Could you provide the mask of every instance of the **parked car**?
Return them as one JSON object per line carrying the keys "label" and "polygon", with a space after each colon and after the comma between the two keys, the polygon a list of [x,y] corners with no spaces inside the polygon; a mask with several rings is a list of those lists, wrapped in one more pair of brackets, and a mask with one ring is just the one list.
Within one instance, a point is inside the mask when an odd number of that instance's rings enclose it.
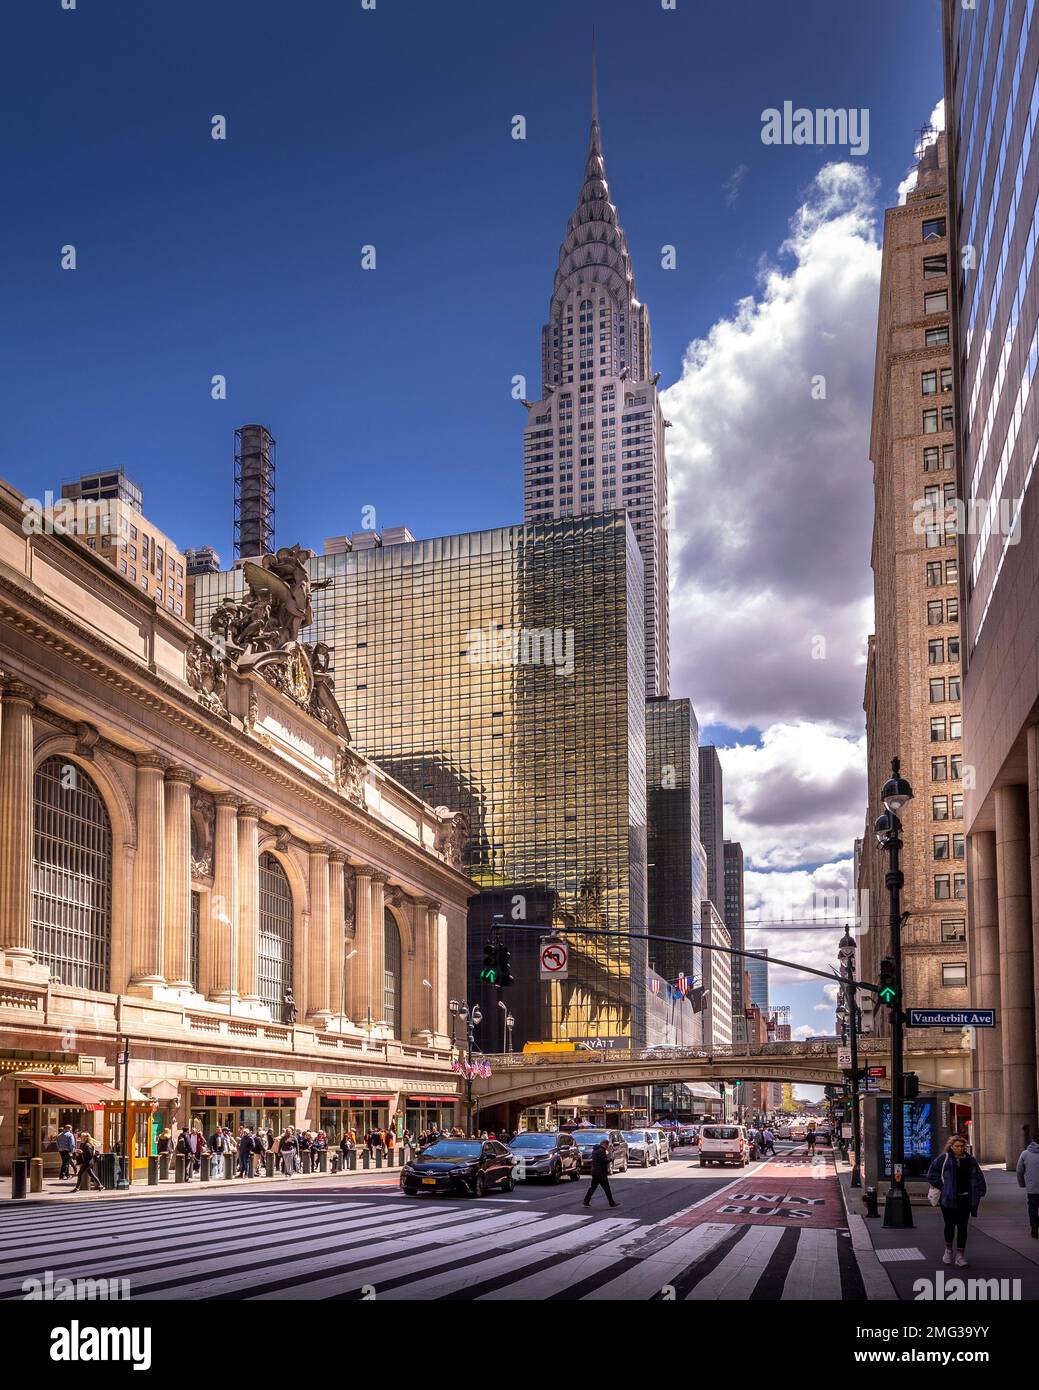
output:
{"label": "parked car", "polygon": [[659,1159],[659,1151],[658,1142],[654,1134],[647,1130],[632,1130],[622,1132],[622,1137],[627,1146],[629,1159],[631,1163],[647,1168],[658,1165]]}
{"label": "parked car", "polygon": [[681,1146],[695,1146],[699,1136],[700,1126],[696,1124],[682,1125],[679,1128],[677,1132],[677,1143]]}
{"label": "parked car", "polygon": [[408,1195],[444,1192],[457,1193],[476,1198],[495,1188],[507,1192],[514,1189],[512,1154],[505,1146],[495,1141],[449,1139],[441,1140],[426,1148],[401,1170],[400,1187]]}
{"label": "parked car", "polygon": [[629,1161],[627,1145],[620,1131],[601,1129],[578,1130],[573,1136],[580,1149],[582,1171],[591,1171],[591,1151],[604,1139],[609,1140],[609,1173],[627,1171]]}
{"label": "parked car", "polygon": [[508,1145],[514,1161],[522,1164],[522,1172],[513,1174],[526,1180],[543,1179],[557,1184],[565,1175],[572,1181],[579,1181],[581,1170],[581,1151],[570,1132],[531,1132],[519,1133]]}
{"label": "parked car", "polygon": [[714,1163],[724,1166],[730,1164],[745,1166],[749,1161],[749,1144],[744,1126],[727,1124],[705,1124],[701,1129],[699,1139],[699,1162],[701,1167]]}
{"label": "parked car", "polygon": [[654,1138],[657,1144],[659,1162],[669,1162],[671,1155],[671,1144],[666,1132],[660,1129],[650,1129],[649,1132]]}

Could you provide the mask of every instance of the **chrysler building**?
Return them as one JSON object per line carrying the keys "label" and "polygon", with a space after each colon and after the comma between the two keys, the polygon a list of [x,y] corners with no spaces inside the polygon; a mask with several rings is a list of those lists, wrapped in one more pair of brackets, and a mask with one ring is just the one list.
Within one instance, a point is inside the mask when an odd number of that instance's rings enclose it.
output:
{"label": "chrysler building", "polygon": [[634,275],[626,239],[606,181],[598,112],[593,54],[592,119],[584,181],[560,251],[546,323],[542,330],[542,400],[526,404],[529,416],[524,432],[525,520],[531,522],[626,508],[644,561],[645,598],[646,698],[668,695],[669,671],[667,480],[663,418],[656,388],[660,374],[652,371],[649,311],[636,297]]}

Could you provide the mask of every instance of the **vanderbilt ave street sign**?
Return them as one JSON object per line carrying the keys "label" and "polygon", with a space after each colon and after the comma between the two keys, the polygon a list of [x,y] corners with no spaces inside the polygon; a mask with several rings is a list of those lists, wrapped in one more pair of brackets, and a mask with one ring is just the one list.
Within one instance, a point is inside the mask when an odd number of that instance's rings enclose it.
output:
{"label": "vanderbilt ave street sign", "polygon": [[944,1009],[910,1008],[908,1012],[908,1026],[916,1027],[996,1027],[995,1009]]}

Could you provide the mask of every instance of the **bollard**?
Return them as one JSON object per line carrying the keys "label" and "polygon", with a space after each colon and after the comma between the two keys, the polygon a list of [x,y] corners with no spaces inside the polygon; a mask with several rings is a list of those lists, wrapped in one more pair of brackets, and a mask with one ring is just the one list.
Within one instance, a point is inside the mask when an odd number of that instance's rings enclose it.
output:
{"label": "bollard", "polygon": [[866,1217],[876,1217],[879,1215],[878,1208],[878,1197],[876,1187],[867,1187],[863,1194],[863,1203],[866,1208]]}
{"label": "bollard", "polygon": [[356,1149],[348,1150],[347,1157],[347,1162],[349,1171],[353,1172],[357,1170],[357,1153]]}
{"label": "bollard", "polygon": [[371,1156],[369,1151],[366,1149],[362,1151],[362,1169],[367,1172],[371,1166]]}
{"label": "bollard", "polygon": [[383,1150],[380,1148],[375,1150],[376,1168],[380,1170],[383,1166]]}
{"label": "bollard", "polygon": [[147,1185],[150,1186],[158,1185],[159,1180],[160,1166],[159,1156],[151,1154],[148,1158],[148,1166]]}
{"label": "bollard", "polygon": [[175,1156],[175,1183],[184,1183],[186,1179],[186,1155],[178,1152]]}
{"label": "bollard", "polygon": [[406,1160],[406,1154],[404,1146],[401,1146],[396,1149],[397,1161],[397,1167],[403,1167]]}
{"label": "bollard", "polygon": [[11,1195],[13,1199],[24,1199],[27,1195],[27,1186],[28,1164],[27,1160],[13,1160],[11,1173],[12,1185]]}
{"label": "bollard", "polygon": [[224,1180],[230,1180],[234,1178],[237,1158],[233,1151],[228,1151],[224,1157],[224,1169],[223,1174]]}
{"label": "bollard", "polygon": [[158,1179],[160,1183],[169,1180],[169,1153],[163,1153],[158,1156]]}
{"label": "bollard", "polygon": [[301,1171],[302,1175],[307,1175],[311,1174],[313,1167],[312,1152],[308,1149],[304,1149],[301,1156]]}
{"label": "bollard", "polygon": [[200,1161],[200,1181],[207,1182],[210,1180],[211,1168],[211,1155],[207,1154],[202,1154]]}
{"label": "bollard", "polygon": [[318,1166],[318,1172],[323,1174],[328,1172],[328,1154],[327,1150],[317,1150]]}
{"label": "bollard", "polygon": [[35,1157],[30,1160],[30,1191],[34,1193],[42,1192],[43,1186],[43,1158]]}
{"label": "bollard", "polygon": [[273,1178],[275,1169],[275,1163],[276,1155],[272,1152],[267,1152],[264,1156],[264,1160],[265,1176],[269,1178]]}

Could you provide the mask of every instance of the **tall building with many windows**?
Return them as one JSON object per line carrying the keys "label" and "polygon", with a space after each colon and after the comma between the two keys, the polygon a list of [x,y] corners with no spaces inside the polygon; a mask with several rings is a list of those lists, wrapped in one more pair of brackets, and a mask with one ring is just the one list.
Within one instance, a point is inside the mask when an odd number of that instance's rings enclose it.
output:
{"label": "tall building with many windows", "polygon": [[712,744],[699,747],[700,827],[700,833],[706,856],[707,874],[703,897],[713,902],[719,912],[723,912],[725,896],[724,883],[723,776],[716,748]]}
{"label": "tall building with many windows", "polygon": [[650,942],[650,964],[672,983],[681,971],[692,977],[694,928],[699,922],[702,893],[699,796],[698,723],[690,701],[658,698],[647,701],[646,714],[647,774],[647,870],[650,931],[688,941],[690,946]]}
{"label": "tall building with many windows", "polygon": [[[918,1007],[961,1007],[968,1003],[960,677],[960,604],[955,513],[955,440],[949,312],[950,253],[945,135],[925,135],[914,187],[903,204],[885,212],[871,435],[875,504],[872,556],[876,632],[868,645],[865,695],[868,783],[867,830],[883,809],[879,797],[896,755],[916,795],[903,816],[903,906],[908,915],[901,933],[904,997]],[[860,938],[860,977],[878,979],[879,960],[891,953],[885,881],[889,858],[872,833],[864,835],[858,885],[868,929]],[[956,1075],[923,1047],[934,1034],[909,1028],[906,1035],[907,1070],[916,1070],[922,1083],[967,1087],[966,1066]],[[877,1026],[887,1031],[890,1015],[882,1009]],[[954,1093],[968,1106],[969,1095]]]}
{"label": "tall building with many windows", "polygon": [[1039,609],[1035,581],[1039,566],[1039,389],[1039,274],[1034,263],[1039,228],[1039,21],[1034,0],[1011,0],[971,8],[944,0],[947,129],[949,133],[954,365],[958,431],[958,481],[968,520],[958,541],[962,575],[964,761],[973,771],[962,797],[971,889],[970,1003],[996,1009],[997,1027],[977,1030],[975,1149],[984,1160],[1016,1161],[1023,1125],[1035,1126],[1037,1091],[1035,968],[1039,961],[1039,894],[1034,869],[1039,838]]}
{"label": "tall building with many windows", "polygon": [[[723,843],[724,871],[724,917],[733,948],[739,950],[744,949],[745,934],[744,881],[744,863],[742,845],[725,839]],[[733,1012],[738,1013],[749,1005],[749,1000],[744,1000],[744,984],[745,962],[744,957],[733,957],[731,963]]]}
{"label": "tall building with many windows", "polygon": [[[635,536],[623,511],[391,545],[340,550],[308,561],[312,579],[332,581],[313,593],[313,618],[302,639],[327,644],[337,695],[357,748],[378,755],[378,767],[427,802],[465,813],[464,864],[479,891],[469,912],[469,1002],[479,999],[485,1020],[477,1042],[489,1052],[503,1044],[497,999],[478,980],[485,940],[494,917],[558,929],[643,927],[646,921],[646,705],[644,693],[642,564]],[[639,1046],[645,1036],[646,943],[573,936],[569,980],[541,984],[536,967],[536,933],[508,937],[518,983],[508,994],[516,1049],[528,1041],[612,1039]],[[241,591],[241,570],[196,579],[196,623],[204,632],[218,602]]]}
{"label": "tall building with many windows", "polygon": [[648,308],[637,299],[631,256],[606,180],[593,68],[593,112],[584,180],[560,250],[546,324],[542,327],[541,400],[529,403],[524,436],[525,518],[530,521],[589,514],[624,506],[630,517],[644,563],[646,696],[669,694],[669,658],[667,474],[664,440],[665,422],[657,394],[658,373],[653,373]]}

